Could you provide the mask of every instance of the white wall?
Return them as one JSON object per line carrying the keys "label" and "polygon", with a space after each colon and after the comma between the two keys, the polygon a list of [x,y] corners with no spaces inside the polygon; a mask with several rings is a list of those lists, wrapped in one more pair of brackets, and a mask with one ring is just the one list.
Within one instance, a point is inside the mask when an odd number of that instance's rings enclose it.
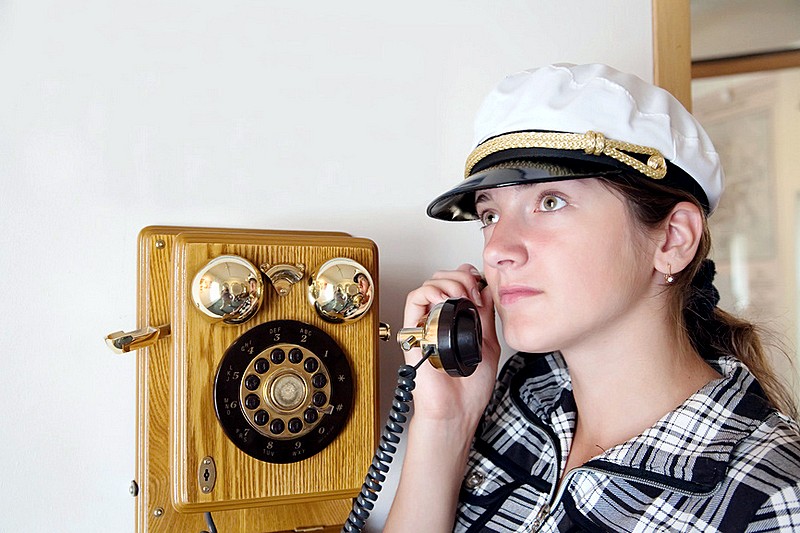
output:
{"label": "white wall", "polygon": [[709,59],[800,48],[800,3],[796,0],[691,0],[691,21],[692,59],[697,60]]}
{"label": "white wall", "polygon": [[[427,221],[423,209],[432,197],[457,182],[470,145],[472,116],[485,92],[506,73],[543,63],[603,61],[652,79],[650,2],[619,0],[603,2],[603,9],[588,9],[584,0],[406,2],[390,9],[375,3],[285,2],[246,0],[212,1],[0,0],[0,273],[5,289],[0,394],[3,410],[0,440],[0,528],[4,531],[126,532],[134,528],[134,503],[127,490],[135,471],[135,357],[115,357],[102,342],[106,332],[135,327],[136,235],[143,226],[155,224],[340,230],[376,240],[381,252],[381,319],[399,327],[404,295],[436,268],[480,261],[480,238],[476,226]],[[399,347],[383,345],[384,413],[400,355]]]}

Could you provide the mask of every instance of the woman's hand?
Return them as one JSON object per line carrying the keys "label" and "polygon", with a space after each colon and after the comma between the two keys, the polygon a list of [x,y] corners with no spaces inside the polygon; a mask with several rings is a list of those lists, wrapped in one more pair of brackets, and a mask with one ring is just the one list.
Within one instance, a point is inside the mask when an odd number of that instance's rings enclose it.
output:
{"label": "woman's hand", "polygon": [[[384,530],[388,533],[411,531],[420,532],[437,532],[452,531],[458,494],[474,432],[493,391],[500,350],[495,328],[494,307],[489,289],[479,289],[480,274],[475,267],[465,264],[452,271],[439,271],[419,288],[409,293],[406,303],[404,327],[416,327],[433,306],[450,298],[463,297],[471,299],[477,306],[483,330],[482,361],[469,377],[453,377],[425,363],[418,368],[414,398],[414,412],[409,426],[407,445],[400,482]],[[406,362],[416,364],[422,357],[420,349],[416,348],[406,353]]]}
{"label": "woman's hand", "polygon": [[[437,272],[419,288],[408,294],[404,316],[404,327],[416,327],[424,316],[430,312],[431,308],[449,298],[463,297],[471,300],[476,304],[481,321],[483,334],[482,351],[483,360],[469,377],[453,377],[434,368],[429,364],[424,364],[418,369],[417,386],[414,392],[414,419],[420,422],[424,420],[440,423],[452,423],[463,428],[471,436],[491,396],[496,376],[500,350],[496,332],[493,301],[489,289],[480,290],[481,275],[473,265],[465,264],[454,270]],[[416,364],[422,357],[420,350],[416,348],[406,353],[406,361],[410,364]]]}

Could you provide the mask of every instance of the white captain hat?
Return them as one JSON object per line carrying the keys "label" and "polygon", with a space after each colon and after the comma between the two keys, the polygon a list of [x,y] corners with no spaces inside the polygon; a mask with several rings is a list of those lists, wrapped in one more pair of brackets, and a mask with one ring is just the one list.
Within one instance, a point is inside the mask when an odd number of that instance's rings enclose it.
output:
{"label": "white captain hat", "polygon": [[694,196],[709,214],[717,207],[723,189],[723,174],[718,155],[702,126],[668,91],[602,64],[556,64],[513,74],[505,78],[485,99],[475,121],[475,148],[467,159],[464,181],[435,199],[428,207],[429,216],[445,220],[472,220],[476,218],[474,199],[476,191],[533,182],[621,175],[633,176],[685,191]]}

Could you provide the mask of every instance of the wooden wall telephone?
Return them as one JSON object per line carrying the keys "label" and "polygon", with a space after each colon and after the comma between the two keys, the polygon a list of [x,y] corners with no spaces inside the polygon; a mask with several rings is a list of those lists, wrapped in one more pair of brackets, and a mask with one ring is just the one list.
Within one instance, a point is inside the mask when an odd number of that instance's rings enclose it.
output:
{"label": "wooden wall telephone", "polygon": [[242,230],[178,227],[147,227],[139,235],[137,315],[139,330],[110,334],[106,341],[118,352],[137,350],[137,476],[132,486],[137,502],[137,532],[198,532],[205,527],[203,513],[211,510],[221,533],[252,533],[311,530],[340,531],[377,444],[377,342],[389,332],[377,319],[378,258],[375,243],[341,233]]}

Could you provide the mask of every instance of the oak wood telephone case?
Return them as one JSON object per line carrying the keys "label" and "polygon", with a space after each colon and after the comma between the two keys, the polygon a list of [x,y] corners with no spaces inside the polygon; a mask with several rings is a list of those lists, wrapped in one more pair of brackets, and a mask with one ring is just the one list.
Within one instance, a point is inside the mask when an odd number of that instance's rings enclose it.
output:
{"label": "oak wood telephone case", "polygon": [[137,350],[137,474],[131,488],[136,497],[137,532],[198,532],[206,527],[202,513],[212,511],[220,533],[244,533],[314,530],[337,531],[345,520],[377,442],[377,359],[379,338],[386,334],[377,318],[378,256],[374,242],[342,233],[149,226],[139,235],[136,332],[110,334],[107,341],[120,351]]}

